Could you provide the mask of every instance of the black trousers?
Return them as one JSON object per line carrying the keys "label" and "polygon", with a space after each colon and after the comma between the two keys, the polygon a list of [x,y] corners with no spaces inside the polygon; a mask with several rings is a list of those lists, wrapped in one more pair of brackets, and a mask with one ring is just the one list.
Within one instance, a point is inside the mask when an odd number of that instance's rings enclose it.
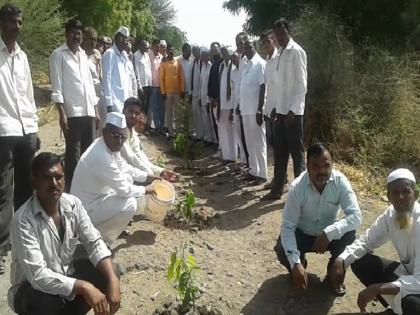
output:
{"label": "black trousers", "polygon": [[[329,271],[336,258],[343,252],[347,245],[352,244],[355,239],[355,230],[345,233],[339,240],[334,240],[330,242],[327,248],[331,255],[327,267],[327,272]],[[303,233],[300,229],[296,229],[295,235],[296,237],[297,248],[300,253],[300,259],[303,265],[306,267],[306,259],[305,254],[309,252],[313,252],[312,248],[316,239],[316,236],[306,235],[308,234]],[[289,272],[291,272],[291,267],[286,255],[285,251],[281,243],[281,235],[280,235],[274,248],[275,251],[281,264],[286,267]]]}
{"label": "black trousers", "polygon": [[[14,305],[16,312],[20,315],[74,315],[85,314],[90,310],[90,306],[85,302],[82,296],[77,296],[71,301],[66,300],[57,295],[52,295],[36,290],[26,281],[18,290],[14,299]],[[107,283],[102,275],[92,264],[89,260],[81,260],[74,263],[75,273],[71,276],[77,279],[88,281],[103,292],[105,292]]]}
{"label": "black trousers", "polygon": [[149,114],[149,107],[151,91],[151,87],[149,86],[144,86],[143,89],[143,94],[141,98],[141,99],[144,104],[145,111],[148,116]]}
{"label": "black trousers", "polygon": [[249,166],[249,154],[247,148],[245,136],[244,129],[243,119],[242,115],[239,115],[240,126],[241,136],[241,140],[243,148],[247,163]]}
{"label": "black trousers", "polygon": [[303,138],[303,116],[295,116],[294,124],[291,126],[286,126],[285,121],[285,115],[278,115],[274,125],[274,182],[271,191],[274,194],[279,194],[283,193],[284,185],[286,183],[289,154],[291,154],[293,160],[294,174],[295,178],[299,176],[305,169]]}
{"label": "black trousers", "polygon": [[274,147],[274,120],[269,117],[265,116],[266,134],[267,143],[271,146]]}
{"label": "black trousers", "polygon": [[[376,283],[387,283],[392,282],[398,279],[398,276],[393,273],[400,266],[400,262],[393,261],[371,254],[367,254],[355,262],[351,266],[353,272],[356,276],[366,287]],[[416,295],[409,295],[403,298],[401,302],[403,313],[403,315],[416,315],[420,314],[420,294]],[[386,308],[388,305],[383,298],[379,296],[378,299]]]}
{"label": "black trousers", "polygon": [[65,152],[65,159],[64,163],[65,169],[65,182],[66,191],[69,192],[71,187],[71,184],[74,172],[81,155],[89,146],[93,141],[95,136],[96,126],[95,122],[95,118],[87,116],[82,117],[76,117],[68,118],[68,130],[65,136],[65,143],[66,147]]}
{"label": "black trousers", "polygon": [[6,255],[10,244],[9,237],[9,232],[13,214],[13,209],[17,210],[32,194],[31,177],[31,166],[33,158],[37,149],[37,134],[29,134],[24,136],[12,136],[0,137],[0,256]]}

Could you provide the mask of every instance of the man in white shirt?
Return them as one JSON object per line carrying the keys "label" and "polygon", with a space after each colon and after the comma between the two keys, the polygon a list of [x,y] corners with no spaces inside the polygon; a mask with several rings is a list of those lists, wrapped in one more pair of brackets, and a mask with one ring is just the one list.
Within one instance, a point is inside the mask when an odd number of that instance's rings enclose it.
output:
{"label": "man in white shirt", "polygon": [[255,43],[248,39],[244,43],[244,53],[249,61],[244,68],[241,76],[239,109],[242,117],[246,144],[249,155],[249,175],[247,179],[252,184],[258,185],[267,181],[267,151],[265,129],[265,125],[263,119],[263,108],[265,97],[265,62],[255,50]]}
{"label": "man in white shirt", "polygon": [[182,66],[184,77],[184,97],[190,99],[191,91],[191,82],[192,76],[191,78],[192,65],[191,54],[192,50],[191,49],[191,45],[187,43],[184,43],[182,47],[182,55],[178,59]]}
{"label": "man in white shirt", "polygon": [[232,66],[230,53],[226,47],[222,47],[221,52],[223,60],[220,66],[219,72],[220,74],[220,108],[218,120],[219,138],[219,145],[221,149],[222,160],[226,162],[236,162],[237,148],[234,144],[234,128],[233,121],[234,103],[232,95],[231,78]]}
{"label": "man in white shirt", "polygon": [[[306,253],[311,252],[322,254],[328,251],[332,254],[327,266],[327,273],[326,282],[331,285],[336,295],[345,295],[345,287],[332,286],[331,279],[332,266],[335,260],[355,238],[355,230],[360,226],[362,219],[361,213],[356,196],[347,178],[340,172],[333,170],[333,164],[331,156],[326,147],[321,144],[314,144],[307,150],[307,165],[308,169],[292,182],[284,210],[280,236],[274,249],[280,262],[291,274],[294,287],[298,289],[307,289],[308,285]],[[344,213],[344,218],[339,218],[338,213],[341,208]]]}
{"label": "man in white shirt", "polygon": [[147,115],[143,106],[140,100],[136,98],[130,98],[125,101],[123,112],[126,118],[127,127],[129,131],[128,138],[121,149],[121,155],[126,161],[130,165],[145,172],[151,176],[159,176],[170,182],[174,182],[178,179],[175,173],[153,164],[148,158],[141,145],[139,134],[138,132],[143,133],[147,124]]}
{"label": "man in white shirt", "polygon": [[160,45],[158,39],[154,39],[152,43],[152,48],[149,54],[151,64],[152,76],[152,80],[150,101],[150,105],[151,121],[153,119],[154,129],[159,132],[163,132],[164,126],[165,112],[164,101],[160,89],[160,73],[159,69],[162,61],[162,56],[159,52]]}
{"label": "man in white shirt", "polygon": [[[369,229],[352,244],[348,246],[345,250],[335,261],[332,269],[331,282],[337,287],[343,283],[346,269],[351,265],[354,274],[367,288],[359,293],[357,303],[362,312],[366,312],[366,307],[369,302],[377,298],[386,308],[389,304],[395,314],[412,315],[420,314],[420,205],[417,201],[419,194],[414,174],[407,169],[398,169],[391,172],[387,179],[387,196],[391,204],[383,214],[379,216]],[[394,246],[399,256],[399,261],[393,261],[373,254],[375,250],[390,240]]]}
{"label": "man in white shirt", "polygon": [[134,66],[137,79],[138,83],[138,87],[139,95],[145,105],[146,113],[149,113],[149,106],[151,89],[152,81],[152,73],[151,64],[149,56],[149,50],[150,48],[148,42],[141,38],[138,44],[138,49],[134,55]]}
{"label": "man in white shirt", "polygon": [[134,182],[144,183],[149,179],[155,179],[155,176],[150,176],[145,172],[133,167],[125,162],[121,156],[120,151],[128,137],[128,131],[125,117],[122,113],[112,112],[107,115],[106,125],[103,131],[103,136],[95,140],[82,156],[76,168],[71,189],[71,193],[80,198],[96,228],[100,231],[104,240],[111,244],[122,232],[143,203],[146,194],[154,193],[153,186],[137,186]]}
{"label": "man in white shirt", "polygon": [[208,86],[210,71],[212,65],[210,61],[210,53],[208,48],[202,48],[201,51],[200,76],[200,95],[199,104],[201,111],[202,118],[203,124],[203,140],[208,143],[214,143],[217,141],[213,126],[212,116],[211,115],[210,100],[208,96]]}
{"label": "man in white shirt", "polygon": [[304,158],[303,133],[303,121],[305,105],[305,97],[307,86],[307,60],[305,51],[290,37],[288,21],[282,18],[276,21],[273,26],[273,30],[278,43],[282,49],[278,53],[276,69],[277,85],[275,92],[276,105],[270,116],[275,117],[274,158],[274,181],[270,193],[263,198],[267,200],[276,200],[280,199],[285,190],[288,160],[290,155],[292,156],[295,178],[299,176],[305,169]]}
{"label": "man in white shirt", "polygon": [[65,28],[66,43],[54,50],[49,59],[50,78],[52,89],[52,101],[55,102],[59,115],[59,123],[65,137],[65,162],[66,192],[69,192],[74,171],[81,154],[86,150],[93,141],[96,131],[96,123],[100,124],[99,115],[97,109],[98,99],[90,69],[91,65],[85,52],[80,46],[82,41],[82,33],[83,27],[81,22],[72,18],[66,23]]}
{"label": "man in white shirt", "polygon": [[0,45],[0,147],[0,275],[5,272],[4,259],[10,246],[9,236],[10,226],[13,215],[13,209],[17,210],[30,196],[32,192],[30,177],[31,163],[39,144],[37,135],[38,129],[38,120],[33,93],[31,74],[27,57],[16,42],[23,24],[22,11],[14,5],[6,4],[0,8],[0,28],[1,32]]}
{"label": "man in white shirt", "polygon": [[128,43],[129,31],[127,27],[121,26],[115,34],[113,46],[105,52],[102,58],[102,63],[103,79],[102,77],[103,90],[107,112],[113,111],[122,113],[124,101],[128,98],[133,96],[136,94],[133,90],[132,79],[132,69],[130,68],[131,62],[126,51]]}
{"label": "man in white shirt", "polygon": [[163,39],[159,41],[159,52],[162,57],[162,61],[165,61],[167,57],[167,44],[166,40]]}
{"label": "man in white shirt", "polygon": [[[64,187],[64,176],[63,167],[59,156],[48,152],[42,152],[33,160],[32,169],[32,181],[35,194],[16,212],[11,229],[12,252],[11,275],[11,287],[8,293],[9,306],[20,315],[42,314],[58,315],[67,314],[86,314],[92,307],[95,314],[114,314],[120,308],[120,288],[118,276],[115,271],[111,258],[111,253],[102,239],[100,233],[93,225],[80,200],[72,195],[63,193]],[[90,259],[79,258],[75,252],[78,244],[82,245]]]}
{"label": "man in white shirt", "polygon": [[191,90],[190,98],[190,102],[192,107],[193,117],[193,135],[197,140],[201,140],[203,137],[203,123],[200,106],[200,69],[201,65],[200,54],[200,49],[197,45],[192,48],[192,53],[194,58],[192,62],[191,69],[191,83],[190,92]]}

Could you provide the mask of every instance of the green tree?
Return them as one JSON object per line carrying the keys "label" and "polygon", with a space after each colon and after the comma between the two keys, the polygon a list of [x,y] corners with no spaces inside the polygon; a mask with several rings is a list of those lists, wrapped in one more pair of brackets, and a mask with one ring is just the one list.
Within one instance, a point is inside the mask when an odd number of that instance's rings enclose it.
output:
{"label": "green tree", "polygon": [[[42,76],[42,74],[47,72],[48,63],[48,59],[53,49],[62,43],[64,39],[63,25],[66,20],[66,16],[59,10],[59,5],[56,0],[15,0],[14,4],[20,8],[23,12],[24,20],[23,29],[18,41],[22,48],[27,53],[34,79],[35,81]],[[10,1],[0,0],[0,7]]]}
{"label": "green tree", "polygon": [[150,8],[153,15],[155,19],[156,26],[158,29],[166,26],[170,26],[174,21],[176,15],[176,11],[172,4],[171,0],[150,0]]}
{"label": "green tree", "polygon": [[183,44],[183,43],[187,42],[187,38],[186,33],[179,29],[178,27],[174,26],[165,26],[157,30],[157,35],[159,39],[165,39],[168,43],[172,44],[177,55],[181,52],[181,48]]}

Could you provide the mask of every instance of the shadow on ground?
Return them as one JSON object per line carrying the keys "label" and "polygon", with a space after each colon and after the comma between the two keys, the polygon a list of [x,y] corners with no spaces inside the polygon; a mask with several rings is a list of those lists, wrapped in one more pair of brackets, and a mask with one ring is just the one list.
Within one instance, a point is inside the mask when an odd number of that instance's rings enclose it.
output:
{"label": "shadow on ground", "polygon": [[121,238],[125,239],[125,243],[119,245],[113,249],[114,254],[115,253],[119,250],[124,248],[128,248],[134,245],[152,245],[155,243],[156,235],[157,234],[152,231],[146,231],[138,230],[127,236]]}

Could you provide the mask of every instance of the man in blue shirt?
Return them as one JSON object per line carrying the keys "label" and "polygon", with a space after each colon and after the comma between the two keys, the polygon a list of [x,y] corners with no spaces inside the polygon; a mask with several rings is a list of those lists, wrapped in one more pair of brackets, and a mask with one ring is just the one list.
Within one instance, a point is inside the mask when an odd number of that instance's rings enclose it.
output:
{"label": "man in blue shirt", "polygon": [[[281,234],[274,249],[281,264],[285,266],[291,274],[294,287],[306,289],[309,285],[306,272],[307,262],[304,253],[311,252],[322,254],[328,251],[332,254],[327,267],[327,275],[326,280],[329,284],[328,275],[334,261],[344,250],[346,246],[352,243],[355,239],[355,230],[361,224],[362,218],[356,196],[347,178],[341,173],[332,169],[333,162],[330,154],[325,146],[321,144],[314,144],[307,150],[307,170],[292,182],[284,211],[281,229]],[[343,295],[345,291],[344,286],[334,290],[339,295]],[[337,215],[341,207],[345,216],[339,220]]]}

